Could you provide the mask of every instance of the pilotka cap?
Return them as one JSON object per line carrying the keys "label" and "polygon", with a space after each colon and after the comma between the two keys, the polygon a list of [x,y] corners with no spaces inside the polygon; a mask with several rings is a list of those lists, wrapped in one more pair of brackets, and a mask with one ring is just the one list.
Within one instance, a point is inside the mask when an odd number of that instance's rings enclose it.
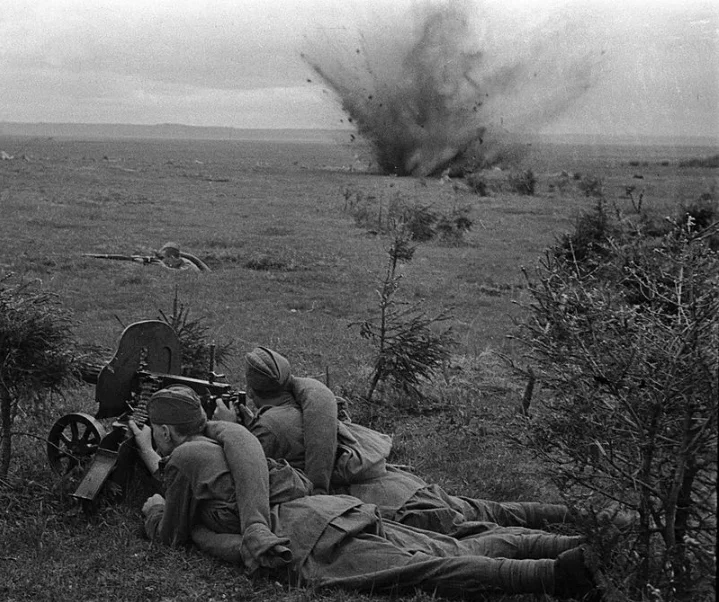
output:
{"label": "pilotka cap", "polygon": [[258,347],[246,355],[246,383],[249,388],[261,392],[270,392],[282,390],[288,382],[291,376],[289,361],[277,352],[264,347]]}
{"label": "pilotka cap", "polygon": [[188,387],[182,386],[173,386],[158,391],[152,395],[148,403],[147,409],[150,422],[154,424],[177,425],[190,424],[201,419],[204,415],[200,400],[196,393]]}

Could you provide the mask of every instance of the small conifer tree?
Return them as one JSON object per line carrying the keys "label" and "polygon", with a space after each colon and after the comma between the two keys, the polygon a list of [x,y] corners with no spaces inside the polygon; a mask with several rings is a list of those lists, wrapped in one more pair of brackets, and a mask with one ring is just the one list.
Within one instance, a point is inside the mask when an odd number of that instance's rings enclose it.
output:
{"label": "small conifer tree", "polygon": [[33,283],[8,284],[11,275],[0,278],[0,477],[6,477],[10,468],[12,452],[12,428],[22,404],[44,392],[55,391],[72,378],[74,340],[71,334],[71,320],[69,312],[62,308],[54,295],[35,289]]}
{"label": "small conifer tree", "polygon": [[[207,378],[212,358],[217,365],[225,365],[235,354],[235,342],[231,340],[215,344],[210,339],[209,328],[202,317],[190,319],[190,308],[179,300],[177,287],[174,294],[172,311],[169,315],[159,308],[160,319],[172,327],[179,339],[181,351],[181,370],[183,376],[203,379]],[[210,357],[214,352],[214,357]]]}
{"label": "small conifer tree", "polygon": [[388,382],[398,388],[404,393],[416,398],[422,397],[419,387],[423,380],[429,379],[449,358],[454,339],[450,327],[438,332],[433,331],[432,326],[450,319],[451,315],[446,311],[432,317],[427,315],[418,304],[409,304],[398,299],[397,294],[402,275],[397,273],[398,265],[412,260],[416,247],[411,245],[412,235],[409,229],[399,225],[394,231],[393,240],[388,250],[388,261],[383,280],[377,292],[379,299],[379,316],[373,320],[368,320],[360,324],[360,335],[373,343],[376,349],[374,364],[366,399],[371,401],[380,383]]}

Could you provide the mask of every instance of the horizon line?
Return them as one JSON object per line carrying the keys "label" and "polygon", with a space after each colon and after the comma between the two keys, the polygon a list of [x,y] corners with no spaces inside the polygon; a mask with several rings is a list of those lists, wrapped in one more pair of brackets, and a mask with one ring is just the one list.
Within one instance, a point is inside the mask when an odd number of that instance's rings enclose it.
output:
{"label": "horizon line", "polygon": [[[221,125],[193,125],[174,122],[167,122],[151,124],[112,122],[32,121],[0,121],[0,135],[12,135],[1,131],[3,127],[19,128],[26,127],[70,127],[109,128],[116,127],[153,129],[154,128],[172,128],[194,130],[198,131],[219,130],[233,131],[272,132],[292,131],[297,132],[312,132],[357,133],[356,128],[340,127],[299,127],[295,126],[285,127],[244,127]],[[573,138],[596,139],[631,140],[702,141],[706,144],[719,145],[719,135],[673,134],[612,134],[577,132],[549,133],[530,133],[516,132],[511,135],[527,135],[530,139]]]}

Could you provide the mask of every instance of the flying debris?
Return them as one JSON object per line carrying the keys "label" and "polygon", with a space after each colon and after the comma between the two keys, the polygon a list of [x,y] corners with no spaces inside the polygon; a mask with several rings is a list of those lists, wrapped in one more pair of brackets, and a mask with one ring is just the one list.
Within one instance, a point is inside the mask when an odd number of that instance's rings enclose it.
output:
{"label": "flying debris", "polygon": [[594,63],[581,44],[573,44],[572,35],[581,35],[580,28],[571,29],[555,21],[556,37],[545,27],[520,41],[515,33],[502,42],[504,30],[488,35],[486,31],[492,24],[483,20],[477,4],[466,2],[449,2],[444,4],[415,6],[411,21],[417,26],[407,29],[395,23],[385,27],[386,15],[378,15],[351,39],[346,30],[339,39],[326,30],[321,38],[307,41],[315,50],[303,52],[303,58],[335,94],[358,133],[370,146],[374,159],[382,172],[404,176],[423,176],[439,174],[447,168],[472,163],[471,168],[494,164],[502,158],[519,156],[527,132],[538,129],[560,113],[590,86]]}

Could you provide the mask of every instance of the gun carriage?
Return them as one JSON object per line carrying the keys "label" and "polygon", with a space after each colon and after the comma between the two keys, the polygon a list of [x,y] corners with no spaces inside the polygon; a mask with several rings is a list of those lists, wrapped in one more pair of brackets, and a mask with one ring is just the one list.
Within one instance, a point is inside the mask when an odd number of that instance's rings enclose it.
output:
{"label": "gun carriage", "polygon": [[[87,364],[80,369],[84,381],[95,385],[95,399],[99,407],[95,415],[79,412],[65,415],[55,422],[49,433],[47,441],[47,455],[50,466],[58,475],[67,475],[74,471],[82,471],[83,475],[79,485],[72,495],[85,503],[92,503],[107,483],[114,483],[113,490],[123,494],[132,476],[137,456],[133,437],[128,425],[130,418],[141,426],[148,422],[146,405],[154,392],[171,385],[184,385],[193,389],[199,396],[206,414],[211,419],[219,397],[231,408],[245,403],[245,393],[220,380],[223,376],[214,372],[214,348],[211,348],[207,379],[202,380],[181,375],[181,348],[179,339],[170,325],[157,319],[133,323],[123,331],[115,355],[105,364]],[[109,426],[105,426],[106,419],[114,419]]]}

